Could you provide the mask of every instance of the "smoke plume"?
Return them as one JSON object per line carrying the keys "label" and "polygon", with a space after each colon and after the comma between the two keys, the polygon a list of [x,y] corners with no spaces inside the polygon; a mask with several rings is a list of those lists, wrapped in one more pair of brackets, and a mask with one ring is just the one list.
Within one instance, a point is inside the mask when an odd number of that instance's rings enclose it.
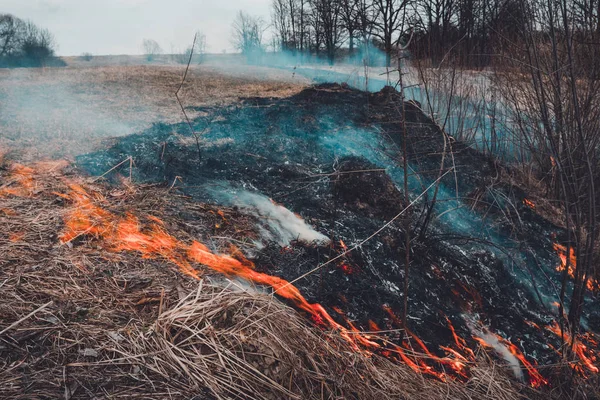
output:
{"label": "smoke plume", "polygon": [[297,240],[307,243],[327,244],[329,240],[326,236],[316,231],[304,221],[301,217],[279,204],[275,203],[266,196],[244,190],[218,190],[210,189],[211,196],[221,204],[232,206],[237,206],[244,209],[252,215],[256,216],[261,222],[261,233],[265,239],[274,241],[283,246],[289,245],[291,241]]}

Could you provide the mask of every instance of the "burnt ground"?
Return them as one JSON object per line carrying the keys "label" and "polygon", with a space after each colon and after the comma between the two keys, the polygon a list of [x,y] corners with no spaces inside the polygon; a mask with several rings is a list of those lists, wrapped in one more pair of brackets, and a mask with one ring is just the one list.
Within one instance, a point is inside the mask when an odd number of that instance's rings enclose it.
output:
{"label": "burnt ground", "polygon": [[[225,107],[203,107],[192,109],[201,115],[191,123],[200,140],[198,145],[187,124],[157,124],[141,133],[108,141],[105,149],[76,158],[78,167],[93,175],[101,175],[130,156],[134,159],[133,177],[136,182],[157,183],[175,187],[195,200],[245,208],[235,200],[239,190],[261,193],[302,216],[306,222],[331,239],[329,246],[295,241],[286,246],[264,240],[265,247],[258,251],[246,249],[259,270],[291,280],[344,252],[342,243],[351,248],[370,236],[405,207],[402,189],[402,133],[400,96],[392,90],[370,94],[332,83],[309,88],[288,98],[246,98]],[[442,178],[430,224],[427,216],[434,190],[419,199],[409,213],[412,229],[408,325],[433,351],[453,341],[445,316],[449,317],[458,333],[473,345],[471,325],[482,324],[517,345],[530,359],[542,364],[554,363],[556,355],[547,345],[559,346],[557,337],[544,329],[535,329],[529,322],[546,327],[557,317],[552,305],[561,276],[554,270],[559,261],[551,246],[563,236],[562,230],[522,203],[527,193],[502,178],[511,170],[461,143],[449,139],[453,155],[446,154],[442,167],[443,134],[414,104],[405,103],[411,200],[416,198],[442,172],[451,171]],[[333,307],[339,307],[360,329],[369,330],[369,319],[383,329],[401,328],[386,308],[401,316],[403,308],[404,247],[403,218],[399,218],[377,235],[348,254],[295,283],[310,302],[320,302],[336,317]],[[593,313],[585,316],[588,329],[600,330],[600,317]],[[109,181],[119,174],[129,174],[129,162],[105,175]],[[590,309],[598,309],[598,299],[590,299]]]}

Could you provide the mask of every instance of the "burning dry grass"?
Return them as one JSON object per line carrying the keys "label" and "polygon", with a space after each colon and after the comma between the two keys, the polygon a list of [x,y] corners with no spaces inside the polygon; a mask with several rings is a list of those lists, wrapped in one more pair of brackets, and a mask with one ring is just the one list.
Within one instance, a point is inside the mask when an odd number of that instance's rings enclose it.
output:
{"label": "burning dry grass", "polygon": [[[98,146],[102,139],[139,132],[157,122],[172,123],[183,122],[183,117],[174,94],[181,81],[184,66],[134,65],[115,66],[35,69],[0,70],[0,145],[22,152],[21,158],[29,161],[48,156],[58,158],[69,157],[87,152]],[[300,91],[305,85],[306,81],[286,79],[288,75],[265,68],[260,78],[253,78],[252,74],[230,68],[226,69],[207,66],[192,66],[180,96],[185,106],[208,106],[231,103],[241,97],[266,96],[287,97]],[[188,109],[190,117],[198,116],[201,112]]]}
{"label": "burning dry grass", "polygon": [[378,356],[368,358],[356,352],[334,332],[324,333],[311,327],[294,311],[273,300],[271,296],[201,285],[168,311],[162,313],[146,335],[124,341],[118,349],[125,358],[132,358],[168,379],[175,376],[185,379],[196,390],[207,387],[216,396],[222,398],[253,398],[266,399],[295,398],[339,398],[378,399],[385,398],[438,399],[447,398],[449,390],[454,398],[479,398],[489,390],[490,398],[511,399],[518,397],[506,379],[488,368],[475,368],[474,376],[467,387],[460,383],[443,383],[422,379],[408,368]]}
{"label": "burning dry grass", "polygon": [[[201,280],[180,273],[165,257],[141,257],[137,252],[108,252],[94,236],[79,236],[60,245],[60,232],[64,231],[63,220],[69,211],[64,194],[74,182],[103,195],[107,212],[124,215],[128,212],[160,218],[171,233],[190,241],[194,238],[217,236],[230,239],[212,239],[216,247],[223,248],[233,241],[242,242],[252,236],[253,221],[231,210],[218,210],[205,205],[191,203],[158,187],[129,187],[111,190],[64,173],[65,164],[45,163],[28,167],[28,179],[21,182],[4,179],[3,193],[0,197],[0,297],[1,342],[0,391],[5,398],[21,399],[106,397],[111,398],[224,398],[358,398],[362,399],[391,398],[438,399],[447,398],[483,398],[510,399],[519,397],[504,373],[484,363],[471,369],[471,377],[467,383],[425,379],[406,366],[377,355],[361,353],[336,330],[324,331],[312,325],[302,316],[273,297],[242,285],[229,283],[220,276],[198,269]],[[26,187],[17,194],[5,190]]]}

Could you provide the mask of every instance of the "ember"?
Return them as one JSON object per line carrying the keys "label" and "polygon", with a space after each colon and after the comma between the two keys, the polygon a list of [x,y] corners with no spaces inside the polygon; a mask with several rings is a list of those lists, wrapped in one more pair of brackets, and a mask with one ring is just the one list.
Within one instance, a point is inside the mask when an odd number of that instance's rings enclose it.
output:
{"label": "ember", "polygon": [[526,199],[523,199],[523,204],[530,208],[534,210],[536,207],[535,203],[534,203],[528,199],[524,198]]}

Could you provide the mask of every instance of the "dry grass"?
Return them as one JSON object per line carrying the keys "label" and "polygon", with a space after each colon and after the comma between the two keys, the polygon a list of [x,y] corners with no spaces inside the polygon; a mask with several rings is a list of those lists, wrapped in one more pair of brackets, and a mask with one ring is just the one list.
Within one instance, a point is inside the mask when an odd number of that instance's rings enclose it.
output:
{"label": "dry grass", "polygon": [[[67,245],[61,245],[57,237],[69,206],[57,193],[65,192],[67,181],[78,182],[105,195],[107,208],[113,213],[134,212],[137,216],[150,215],[161,218],[169,232],[182,240],[200,239],[225,249],[231,241],[242,241],[253,236],[254,221],[232,210],[223,210],[228,222],[215,231],[216,222],[224,222],[215,207],[194,203],[154,186],[109,188],[61,173],[51,165],[45,165],[44,172],[35,176],[27,197],[0,196],[0,321],[0,397],[9,399],[86,398],[203,399],[208,398],[281,399],[400,399],[514,399],[520,397],[503,369],[486,362],[472,368],[472,378],[466,383],[451,381],[446,383],[425,379],[405,366],[376,355],[368,357],[357,352],[334,331],[325,332],[309,324],[305,318],[270,295],[206,272],[200,281],[185,276],[166,260],[142,258],[137,253],[108,253],[96,239],[81,237]],[[3,174],[3,187],[12,186],[14,181]]]}
{"label": "dry grass", "polygon": [[[157,122],[173,123],[182,122],[183,117],[174,95],[183,74],[184,65],[123,65],[94,67],[84,66],[61,68],[0,70],[0,145],[21,153],[20,157],[25,160],[37,160],[43,157],[72,157],[92,150],[105,138],[139,132]],[[184,105],[197,107],[231,103],[240,97],[263,96],[279,97],[292,95],[304,88],[307,82],[297,79],[292,80],[287,73],[264,68],[242,67],[216,67],[196,65],[192,67],[181,94]],[[191,118],[199,113],[190,111]]]}

